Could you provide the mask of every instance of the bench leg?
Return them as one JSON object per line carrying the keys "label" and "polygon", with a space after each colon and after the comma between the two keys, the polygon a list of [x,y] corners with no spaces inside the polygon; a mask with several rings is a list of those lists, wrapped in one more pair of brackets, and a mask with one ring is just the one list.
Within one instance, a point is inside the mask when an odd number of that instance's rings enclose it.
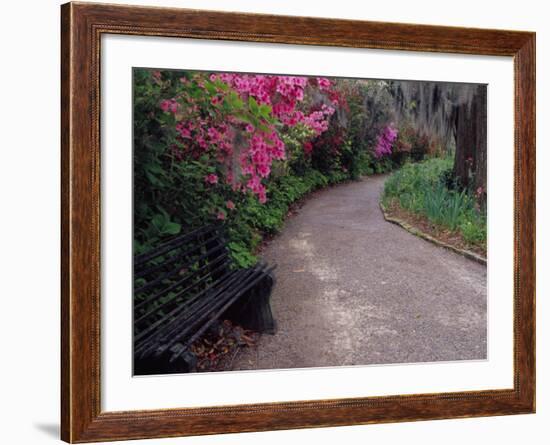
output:
{"label": "bench leg", "polygon": [[276,330],[276,323],[273,317],[270,304],[271,292],[276,278],[271,274],[266,274],[262,280],[242,297],[225,313],[224,318],[227,318],[234,323],[238,324],[247,329],[262,333],[275,334]]}

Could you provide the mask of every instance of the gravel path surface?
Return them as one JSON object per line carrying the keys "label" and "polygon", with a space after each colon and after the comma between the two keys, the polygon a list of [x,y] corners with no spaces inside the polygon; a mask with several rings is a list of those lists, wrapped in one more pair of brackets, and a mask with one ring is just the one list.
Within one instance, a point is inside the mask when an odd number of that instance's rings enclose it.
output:
{"label": "gravel path surface", "polygon": [[262,336],[256,347],[243,351],[234,363],[233,370],[291,368],[482,359],[486,359],[486,267],[414,236],[401,228],[384,220],[378,204],[385,176],[377,176],[325,190],[306,203],[295,216],[288,220],[281,234],[272,240],[263,255],[267,261],[279,265],[275,272],[277,281],[272,294],[272,307],[278,326],[277,334]]}

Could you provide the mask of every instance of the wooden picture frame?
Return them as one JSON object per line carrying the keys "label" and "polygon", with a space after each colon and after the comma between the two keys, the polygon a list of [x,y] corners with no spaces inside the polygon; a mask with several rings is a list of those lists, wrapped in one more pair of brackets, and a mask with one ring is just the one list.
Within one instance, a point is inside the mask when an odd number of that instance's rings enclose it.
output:
{"label": "wooden picture frame", "polygon": [[[527,413],[535,412],[535,33],[524,32],[296,17],[83,3],[67,3],[61,7],[61,114],[62,179],[61,309],[62,315],[61,438],[70,443],[329,426]],[[125,412],[102,412],[100,401],[100,122],[100,39],[103,34],[116,34],[244,41],[486,55],[513,56],[515,87],[514,259],[514,389],[322,400]]]}

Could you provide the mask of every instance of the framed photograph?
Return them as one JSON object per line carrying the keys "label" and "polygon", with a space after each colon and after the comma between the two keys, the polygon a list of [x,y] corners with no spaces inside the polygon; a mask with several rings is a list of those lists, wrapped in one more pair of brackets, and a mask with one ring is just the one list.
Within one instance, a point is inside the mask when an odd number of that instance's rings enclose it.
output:
{"label": "framed photograph", "polygon": [[451,418],[534,413],[535,407],[535,33],[525,32],[69,2],[61,7],[62,281],[62,440],[72,443]]}

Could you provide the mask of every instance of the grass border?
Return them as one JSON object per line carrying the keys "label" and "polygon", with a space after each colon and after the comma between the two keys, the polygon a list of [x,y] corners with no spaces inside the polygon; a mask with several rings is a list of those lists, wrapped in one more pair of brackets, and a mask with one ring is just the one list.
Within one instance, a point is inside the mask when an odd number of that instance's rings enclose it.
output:
{"label": "grass border", "polygon": [[485,266],[487,265],[487,259],[469,250],[461,249],[439,240],[404,221],[398,218],[389,215],[383,203],[380,200],[379,205],[384,218],[388,222],[398,225],[410,233],[432,243],[445,248]]}

